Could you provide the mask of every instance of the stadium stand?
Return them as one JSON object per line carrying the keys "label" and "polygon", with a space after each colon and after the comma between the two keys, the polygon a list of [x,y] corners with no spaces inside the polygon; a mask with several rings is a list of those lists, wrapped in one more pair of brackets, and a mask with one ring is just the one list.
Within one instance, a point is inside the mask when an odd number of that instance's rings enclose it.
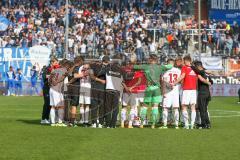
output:
{"label": "stadium stand", "polygon": [[[197,23],[192,16],[182,20],[181,15],[187,11],[183,10],[185,5],[188,1],[179,0],[177,4],[170,1],[156,1],[152,3],[147,3],[135,1],[117,0],[119,1],[87,1],[71,0],[69,7],[69,32],[68,47],[69,53],[68,57],[73,57],[77,55],[83,55],[86,57],[97,57],[107,54],[112,56],[121,53],[128,56],[135,52],[138,55],[143,53],[145,57],[150,53],[158,53],[162,56],[174,56],[194,52],[197,37]],[[0,15],[5,17],[11,22],[9,26],[6,30],[0,32],[0,47],[30,47],[38,45],[46,46],[51,49],[53,54],[60,58],[62,57],[65,49],[65,1],[61,0],[13,0],[9,1],[3,0],[1,3]],[[213,55],[230,56],[235,56],[239,55],[239,34],[240,30],[238,25],[230,26],[225,22],[206,21],[202,23],[202,45],[201,52],[209,52]]]}

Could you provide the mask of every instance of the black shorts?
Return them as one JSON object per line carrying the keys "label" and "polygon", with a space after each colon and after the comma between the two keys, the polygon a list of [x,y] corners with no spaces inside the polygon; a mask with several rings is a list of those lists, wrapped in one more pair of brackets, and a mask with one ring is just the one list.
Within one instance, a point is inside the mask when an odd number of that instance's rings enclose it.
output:
{"label": "black shorts", "polygon": [[72,87],[68,88],[68,95],[71,107],[72,106],[78,106],[79,104],[79,92],[80,88],[78,87]]}
{"label": "black shorts", "polygon": [[99,89],[95,88],[91,88],[91,105],[95,107],[95,105],[104,105],[105,101],[105,89],[101,89],[101,88]]}
{"label": "black shorts", "polygon": [[79,96],[70,96],[69,100],[70,98],[70,105],[73,106],[78,106],[79,104]]}

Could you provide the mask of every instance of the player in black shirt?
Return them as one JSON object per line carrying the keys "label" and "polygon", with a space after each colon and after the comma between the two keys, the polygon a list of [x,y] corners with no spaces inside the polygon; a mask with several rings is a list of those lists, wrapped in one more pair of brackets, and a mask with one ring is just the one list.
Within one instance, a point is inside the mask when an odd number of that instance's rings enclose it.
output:
{"label": "player in black shirt", "polygon": [[68,78],[69,81],[68,86],[68,93],[70,101],[71,109],[71,114],[70,125],[76,126],[75,124],[77,109],[76,111],[78,104],[79,106],[79,100],[80,82],[80,78],[84,76],[80,74],[79,73],[79,69],[82,64],[83,64],[84,60],[82,57],[78,56],[79,57],[75,57],[74,62],[74,67],[72,73],[71,72]]}
{"label": "player in black shirt", "polygon": [[197,102],[198,108],[200,112],[201,120],[201,127],[204,129],[209,129],[210,127],[210,122],[208,114],[208,106],[210,99],[211,101],[211,96],[209,86],[214,83],[213,82],[209,75],[205,72],[205,70],[202,65],[202,62],[198,61],[194,63],[195,68],[194,66],[193,68],[194,70],[198,75],[198,95]]}
{"label": "player in black shirt", "polygon": [[107,59],[103,58],[102,64],[101,62],[95,62],[91,64],[90,65],[92,72],[92,73],[90,76],[92,80],[91,83],[91,111],[92,127],[94,128],[99,127],[97,128],[102,128],[102,126],[104,123],[104,118],[105,96],[105,92],[106,84],[105,86],[106,80],[106,70],[108,63]]}

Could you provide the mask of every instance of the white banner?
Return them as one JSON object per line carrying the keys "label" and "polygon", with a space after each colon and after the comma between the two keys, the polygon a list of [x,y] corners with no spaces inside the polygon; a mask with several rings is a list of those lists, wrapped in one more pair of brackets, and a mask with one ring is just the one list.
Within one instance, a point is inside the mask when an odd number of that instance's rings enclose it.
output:
{"label": "white banner", "polygon": [[30,48],[29,49],[29,57],[31,58],[30,60],[32,64],[39,64],[41,68],[42,67],[44,67],[42,66],[48,64],[49,60],[49,57],[51,53],[51,50],[48,48],[44,46],[35,46]]}
{"label": "white banner", "polygon": [[205,69],[210,70],[222,70],[223,68],[223,61],[221,57],[202,57],[201,60]]}

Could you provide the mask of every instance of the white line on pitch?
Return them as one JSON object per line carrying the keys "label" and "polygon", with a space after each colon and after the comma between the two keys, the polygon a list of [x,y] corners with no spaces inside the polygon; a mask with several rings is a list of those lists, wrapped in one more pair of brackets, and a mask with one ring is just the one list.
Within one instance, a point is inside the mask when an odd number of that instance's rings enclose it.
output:
{"label": "white line on pitch", "polygon": [[240,113],[239,115],[233,115],[219,116],[210,116],[210,118],[227,118],[236,117],[240,117]]}

